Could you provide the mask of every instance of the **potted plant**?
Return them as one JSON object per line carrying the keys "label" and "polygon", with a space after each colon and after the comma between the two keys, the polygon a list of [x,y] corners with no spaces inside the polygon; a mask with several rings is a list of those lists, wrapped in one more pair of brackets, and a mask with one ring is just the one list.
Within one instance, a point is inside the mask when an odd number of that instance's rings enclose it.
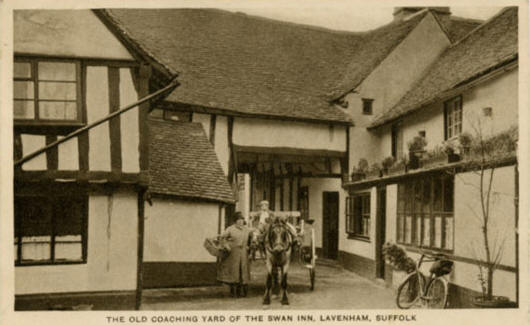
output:
{"label": "potted plant", "polygon": [[464,132],[459,135],[458,139],[460,150],[461,155],[468,155],[473,141],[473,137],[468,132]]}
{"label": "potted plant", "polygon": [[421,164],[423,168],[429,168],[443,165],[447,161],[447,157],[445,153],[443,148],[441,146],[437,145],[432,150],[426,151],[421,160]]}
{"label": "potted plant", "polygon": [[383,174],[388,175],[389,171],[389,169],[393,166],[395,162],[395,158],[393,156],[389,156],[385,158],[384,158],[381,164],[382,166],[382,168]]}
{"label": "potted plant", "polygon": [[408,172],[407,171],[408,160],[407,160],[406,156],[403,156],[398,159],[395,162],[388,170],[389,175],[396,175],[404,173]]}
{"label": "potted plant", "polygon": [[415,136],[412,140],[408,142],[409,156],[409,161],[410,167],[411,169],[415,169],[419,168],[419,164],[420,158],[426,150],[424,149],[427,144],[426,139],[422,136],[417,135],[419,136]]}
{"label": "potted plant", "polygon": [[457,152],[458,149],[455,143],[451,141],[446,141],[443,146],[443,150],[445,153],[447,157],[447,162],[450,163],[458,162],[460,160],[460,156]]}
{"label": "potted plant", "polygon": [[367,178],[372,178],[381,177],[382,175],[382,169],[379,163],[373,163],[366,175]]}
{"label": "potted plant", "polygon": [[354,181],[359,181],[365,178],[366,174],[368,170],[368,163],[366,159],[362,158],[361,158],[358,163],[357,167],[354,167],[351,174],[351,180]]}

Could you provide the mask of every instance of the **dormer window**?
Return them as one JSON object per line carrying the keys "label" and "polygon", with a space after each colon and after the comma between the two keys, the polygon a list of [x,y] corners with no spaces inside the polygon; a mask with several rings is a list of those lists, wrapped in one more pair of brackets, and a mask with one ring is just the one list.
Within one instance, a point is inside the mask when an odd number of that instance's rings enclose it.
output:
{"label": "dormer window", "polygon": [[373,103],[374,99],[364,98],[362,99],[363,105],[362,111],[364,115],[372,115],[373,113]]}

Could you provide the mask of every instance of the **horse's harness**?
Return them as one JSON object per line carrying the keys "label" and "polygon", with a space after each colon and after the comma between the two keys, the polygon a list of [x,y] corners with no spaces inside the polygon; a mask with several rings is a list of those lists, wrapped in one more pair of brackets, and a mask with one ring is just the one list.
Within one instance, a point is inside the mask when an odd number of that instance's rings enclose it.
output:
{"label": "horse's harness", "polygon": [[[265,247],[268,252],[275,255],[281,254],[287,251],[291,248],[293,243],[293,239],[291,235],[286,226],[286,225],[279,223],[272,223],[274,224],[270,224],[269,228],[267,230],[265,238]],[[283,245],[283,249],[280,251],[273,252],[271,245],[271,239],[273,232],[274,227],[275,228],[282,228],[286,233],[289,239],[287,245]]]}

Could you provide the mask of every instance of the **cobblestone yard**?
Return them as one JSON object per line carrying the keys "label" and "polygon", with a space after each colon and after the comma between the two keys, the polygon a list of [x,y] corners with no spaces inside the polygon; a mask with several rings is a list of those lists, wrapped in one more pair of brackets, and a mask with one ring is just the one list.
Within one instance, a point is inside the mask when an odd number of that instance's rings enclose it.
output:
{"label": "cobblestone yard", "polygon": [[272,296],[271,306],[263,307],[262,302],[266,273],[263,261],[257,261],[252,263],[252,276],[248,296],[244,298],[231,298],[227,286],[217,286],[194,288],[144,290],[142,310],[235,310],[270,309],[294,309],[301,310],[324,309],[391,309],[396,308],[394,300],[395,294],[394,290],[375,283],[346,270],[332,263],[317,264],[316,271],[315,291],[310,291],[309,271],[297,263],[292,264],[288,280],[288,289],[290,305],[282,307],[279,296]]}

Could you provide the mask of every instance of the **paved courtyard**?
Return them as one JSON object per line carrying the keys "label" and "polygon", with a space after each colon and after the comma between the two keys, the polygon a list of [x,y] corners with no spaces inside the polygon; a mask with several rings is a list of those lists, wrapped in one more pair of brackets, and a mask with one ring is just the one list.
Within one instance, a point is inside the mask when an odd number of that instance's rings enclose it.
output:
{"label": "paved courtyard", "polygon": [[288,280],[290,305],[284,307],[280,303],[280,298],[276,296],[272,297],[271,305],[266,307],[262,306],[262,296],[264,292],[264,284],[266,276],[263,261],[257,261],[252,264],[252,276],[248,296],[244,298],[230,298],[228,286],[216,286],[196,288],[167,289],[145,290],[143,294],[142,310],[241,310],[264,309],[301,309],[305,310],[318,309],[383,309],[396,308],[394,301],[395,291],[375,283],[332,263],[318,264],[316,268],[316,282],[314,291],[310,291],[309,271],[295,262],[291,267]]}

